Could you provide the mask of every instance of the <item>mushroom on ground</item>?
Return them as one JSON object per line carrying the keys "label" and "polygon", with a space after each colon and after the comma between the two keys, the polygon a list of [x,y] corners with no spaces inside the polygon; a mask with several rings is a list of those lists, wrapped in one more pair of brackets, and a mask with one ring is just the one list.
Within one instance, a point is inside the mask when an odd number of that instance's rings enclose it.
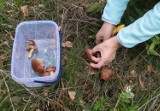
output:
{"label": "mushroom on ground", "polygon": [[56,67],[54,66],[49,66],[47,67],[45,72],[49,72],[50,76],[51,75],[56,71]]}
{"label": "mushroom on ground", "polygon": [[104,80],[109,80],[111,76],[113,76],[115,72],[113,68],[110,68],[106,66],[104,66],[104,68],[103,66],[100,74],[100,78]]}
{"label": "mushroom on ground", "polygon": [[34,52],[38,50],[34,41],[32,40],[28,40],[27,42],[26,40],[27,46],[26,48],[28,52],[29,50],[28,58],[30,59]]}
{"label": "mushroom on ground", "polygon": [[40,59],[36,58],[34,58],[31,63],[32,64],[32,68],[34,72],[40,75],[42,75],[44,72],[45,65],[44,64]]}

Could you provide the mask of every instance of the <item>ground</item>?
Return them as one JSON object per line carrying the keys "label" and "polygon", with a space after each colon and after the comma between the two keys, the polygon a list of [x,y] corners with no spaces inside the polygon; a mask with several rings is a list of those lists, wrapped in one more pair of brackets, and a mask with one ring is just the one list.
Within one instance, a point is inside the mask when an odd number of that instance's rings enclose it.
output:
{"label": "ground", "polygon": [[[116,74],[107,81],[101,80],[98,75],[99,71],[96,71],[94,76],[89,76],[89,73],[94,70],[88,66],[88,62],[83,58],[83,51],[88,48],[94,48],[95,35],[103,23],[100,19],[105,4],[105,0],[38,0],[30,0],[26,1],[16,0],[1,0],[0,7],[0,110],[4,111],[45,111],[97,111],[116,110],[114,111],[130,110],[134,111],[139,110],[160,111],[160,68],[160,58],[156,56],[147,54],[146,45],[150,43],[150,41],[140,44],[130,49],[122,47],[118,49],[116,58],[113,62],[112,66]],[[11,58],[15,32],[15,28],[20,22],[30,20],[54,20],[61,28],[61,32],[63,37],[62,42],[69,41],[73,43],[73,48],[63,48],[63,75],[59,83],[48,87],[28,88],[23,85],[17,83],[12,79],[10,74],[11,68]],[[147,4],[145,0],[131,0],[129,5],[122,19],[121,23],[128,25],[133,22],[154,6],[159,0],[147,0]],[[133,92],[135,97],[131,98],[126,95],[125,90],[127,86],[132,86],[132,94]],[[28,4],[29,15],[25,17],[21,10],[21,6],[23,6]],[[68,92],[74,91],[75,95],[75,99],[72,100]],[[130,98],[127,102],[126,97]]]}

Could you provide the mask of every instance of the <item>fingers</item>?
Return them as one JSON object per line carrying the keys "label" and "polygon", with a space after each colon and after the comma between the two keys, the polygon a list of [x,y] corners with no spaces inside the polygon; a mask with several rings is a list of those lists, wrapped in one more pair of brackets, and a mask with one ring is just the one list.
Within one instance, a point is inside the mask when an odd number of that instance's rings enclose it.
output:
{"label": "fingers", "polygon": [[100,60],[97,64],[91,63],[90,66],[94,68],[100,68],[104,65],[105,61],[106,60]]}
{"label": "fingers", "polygon": [[97,34],[96,37],[96,44],[99,44],[102,40],[102,36],[101,36]]}
{"label": "fingers", "polygon": [[100,58],[92,56],[91,55],[91,60],[97,63],[98,62],[100,61]]}
{"label": "fingers", "polygon": [[111,64],[111,63],[115,57],[116,53],[116,52],[113,53],[108,55],[111,55],[107,58],[101,57],[103,58],[96,58],[95,62],[96,60],[96,63],[91,63],[90,66],[94,68],[101,68],[102,66]]}

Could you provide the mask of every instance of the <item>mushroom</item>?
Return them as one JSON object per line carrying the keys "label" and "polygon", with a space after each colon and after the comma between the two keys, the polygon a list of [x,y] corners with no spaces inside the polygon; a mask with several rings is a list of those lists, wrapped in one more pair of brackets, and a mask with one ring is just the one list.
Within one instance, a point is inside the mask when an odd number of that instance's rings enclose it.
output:
{"label": "mushroom", "polygon": [[40,75],[44,73],[44,70],[45,66],[43,62],[39,59],[38,58],[34,58],[31,63],[33,71],[38,74]]}
{"label": "mushroom", "polygon": [[56,71],[56,67],[54,66],[49,66],[47,67],[45,72],[49,72],[50,76],[51,75]]}
{"label": "mushroom", "polygon": [[50,72],[45,72],[41,74],[42,78],[44,76],[50,76]]}
{"label": "mushroom", "polygon": [[86,49],[85,51],[84,49],[84,55],[86,59],[91,60],[92,51],[90,49]]}
{"label": "mushroom", "polygon": [[106,66],[104,66],[103,68],[102,66],[101,75],[100,73],[100,78],[104,80],[109,80],[112,75],[114,75],[115,72],[114,69],[110,68]]}
{"label": "mushroom", "polygon": [[28,40],[27,42],[26,40],[27,46],[26,48],[28,52],[29,50],[28,58],[30,59],[34,52],[38,50],[34,41],[32,40]]}
{"label": "mushroom", "polygon": [[92,50],[90,49],[86,49],[85,51],[84,49],[84,54],[85,58],[89,60],[89,61],[96,62],[92,60],[92,56],[97,57],[95,58],[100,58],[101,56],[100,52],[98,52],[92,53]]}

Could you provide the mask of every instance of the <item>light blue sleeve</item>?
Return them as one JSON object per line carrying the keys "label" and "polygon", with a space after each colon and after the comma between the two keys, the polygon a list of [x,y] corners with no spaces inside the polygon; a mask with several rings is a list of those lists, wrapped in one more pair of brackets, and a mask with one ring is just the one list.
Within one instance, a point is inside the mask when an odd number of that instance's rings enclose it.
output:
{"label": "light blue sleeve", "polygon": [[130,48],[149,39],[155,35],[160,33],[160,2],[158,2],[154,7],[154,8],[149,11],[140,18],[133,23],[126,27],[120,30],[118,34],[117,35],[118,40],[122,46],[123,45],[125,47]]}
{"label": "light blue sleeve", "polygon": [[102,16],[102,20],[109,23],[116,25],[119,24],[119,23],[124,12],[126,8],[129,1],[130,0],[107,0],[107,3],[104,9]]}

